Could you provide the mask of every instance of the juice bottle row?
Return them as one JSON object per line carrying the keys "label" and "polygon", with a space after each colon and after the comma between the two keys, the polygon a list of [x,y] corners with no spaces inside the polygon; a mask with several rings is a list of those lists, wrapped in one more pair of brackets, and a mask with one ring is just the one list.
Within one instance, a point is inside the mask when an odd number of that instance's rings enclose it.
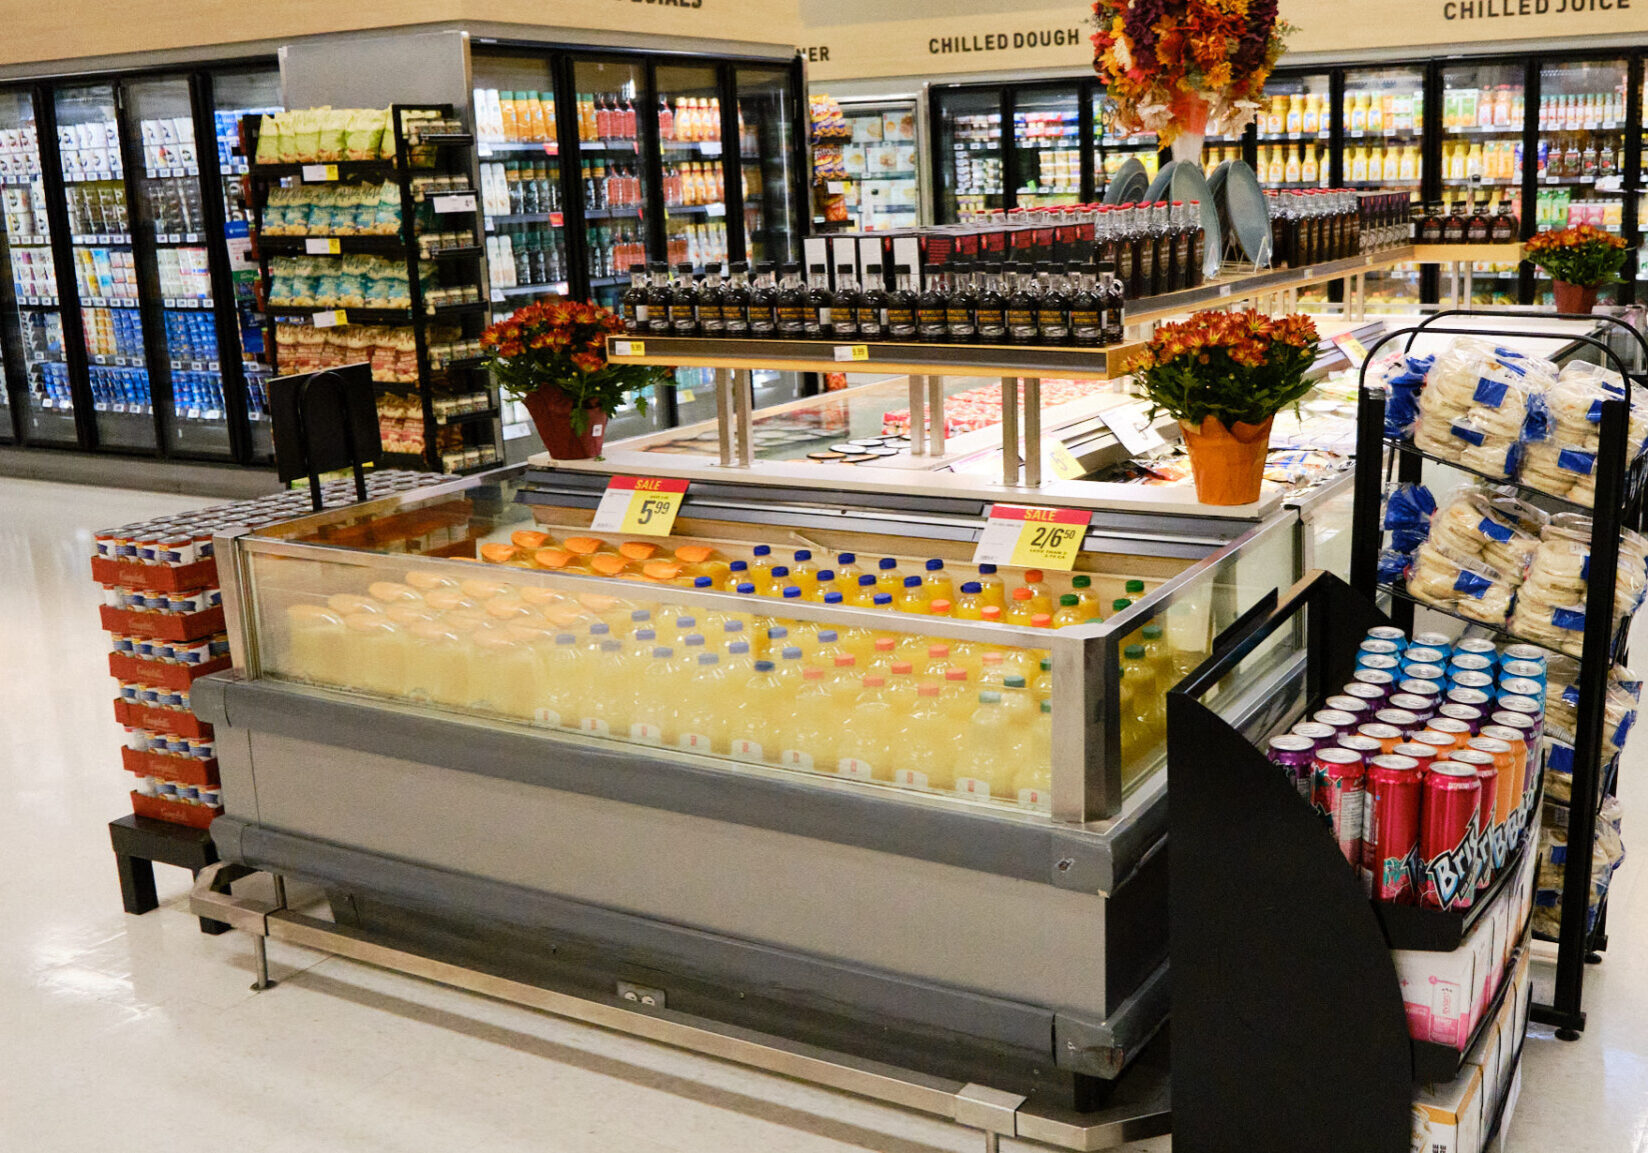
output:
{"label": "juice bottle row", "polygon": [[1494,87],[1449,89],[1444,92],[1443,125],[1446,130],[1456,131],[1464,129],[1493,127],[1520,130],[1524,123],[1525,109],[1524,92],[1520,86],[1499,85]]}
{"label": "juice bottle row", "polygon": [[556,138],[555,101],[551,93],[530,91],[504,91],[476,88],[474,94],[477,138],[482,141],[497,143],[519,142],[528,143],[554,143]]}
{"label": "juice bottle row", "polygon": [[480,167],[481,184],[480,193],[483,211],[489,216],[551,213],[561,210],[562,199],[557,167],[543,162],[509,161],[484,163]]}
{"label": "juice bottle row", "polygon": [[1420,135],[1423,130],[1423,93],[1390,91],[1376,92],[1345,93],[1342,110],[1342,126],[1346,132],[1386,135]]}
{"label": "juice bottle row", "polygon": [[725,198],[722,168],[719,162],[689,162],[681,165],[665,164],[663,171],[663,187],[665,204],[669,206],[698,205],[724,202]]}

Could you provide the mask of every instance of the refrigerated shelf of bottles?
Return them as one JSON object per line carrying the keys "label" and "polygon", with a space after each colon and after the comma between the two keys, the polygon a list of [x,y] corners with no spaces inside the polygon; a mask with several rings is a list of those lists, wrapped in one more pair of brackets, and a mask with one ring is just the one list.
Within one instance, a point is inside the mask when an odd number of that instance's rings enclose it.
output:
{"label": "refrigerated shelf of bottles", "polygon": [[[672,1011],[712,1029],[755,1029],[890,1067],[897,1083],[947,1076],[1021,1096],[1008,1107],[1070,1120],[1072,1148],[1097,1148],[1126,1138],[1096,1132],[1099,1081],[1121,1078],[1161,1025],[1165,1008],[1165,789],[1159,733],[1117,726],[1121,648],[1149,622],[1163,624],[1174,666],[1198,663],[1239,615],[1294,575],[1301,553],[1294,510],[1279,510],[1260,524],[1110,513],[1095,517],[1077,563],[1106,592],[1141,578],[1148,591],[1111,619],[1056,631],[780,601],[512,566],[476,566],[477,550],[523,529],[586,533],[606,480],[597,474],[538,467],[497,471],[418,495],[330,512],[219,542],[235,671],[197,690],[194,699],[217,722],[226,811],[218,826],[224,859],[326,885],[345,932],[448,958],[461,939],[460,962],[610,1003],[618,980],[641,985]],[[300,623],[333,593],[360,593],[411,574],[499,582],[537,604],[561,595],[627,623],[631,610],[766,614],[841,629],[870,628],[925,641],[949,638],[1049,654],[1052,708],[1087,721],[1061,725],[1049,743],[1046,802],[786,767],[767,758],[635,743],[553,724],[544,713],[433,703],[410,682],[383,683],[361,663],[312,664]],[[914,570],[929,556],[966,564],[997,492],[986,482],[950,497],[773,487],[727,476],[690,487],[668,546],[698,542],[740,559],[760,543],[896,556]],[[446,526],[414,539],[383,539],[373,524],[445,510],[419,521]]]}

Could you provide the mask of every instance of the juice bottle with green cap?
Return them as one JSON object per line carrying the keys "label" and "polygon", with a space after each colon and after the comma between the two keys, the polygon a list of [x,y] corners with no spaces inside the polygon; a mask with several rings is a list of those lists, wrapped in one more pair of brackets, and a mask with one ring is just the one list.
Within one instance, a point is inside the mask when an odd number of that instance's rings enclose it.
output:
{"label": "juice bottle with green cap", "polygon": [[766,595],[773,583],[772,571],[777,563],[771,555],[771,547],[767,545],[755,545],[752,551],[753,558],[748,564],[749,579],[761,594]]}
{"label": "juice bottle with green cap", "polygon": [[1055,607],[1052,595],[1046,583],[1043,571],[1039,569],[1026,569],[1024,573],[1024,587],[1030,589],[1032,596],[1032,613],[1043,613],[1051,615]]}
{"label": "juice bottle with green cap", "polygon": [[903,738],[894,750],[894,783],[909,788],[948,791],[953,787],[956,735],[956,729],[950,716],[941,703],[941,685],[928,679],[918,684],[915,704],[908,714]]}
{"label": "juice bottle with green cap", "polygon": [[1071,583],[1072,588],[1089,620],[1101,619],[1102,614],[1102,599],[1092,587],[1092,578],[1084,573],[1072,577]]}
{"label": "juice bottle with green cap", "polygon": [[1168,650],[1165,642],[1163,626],[1157,622],[1142,627],[1141,634],[1146,663],[1156,675],[1159,690],[1165,692],[1175,684],[1177,679],[1173,675],[1172,655]]}
{"label": "juice bottle with green cap", "polygon": [[1013,746],[1010,714],[1002,706],[1001,693],[986,689],[977,695],[977,706],[969,717],[966,739],[961,745],[954,763],[954,791],[960,794],[979,798],[996,797],[1005,799],[1012,796],[1012,780],[1015,769],[1011,762]]}
{"label": "juice bottle with green cap", "polygon": [[1050,701],[1052,690],[1052,662],[1050,657],[1043,657],[1039,660],[1037,674],[1029,681],[1029,688],[1033,697],[1039,701]]}
{"label": "juice bottle with green cap", "polygon": [[1133,602],[1129,598],[1115,598],[1111,603],[1111,617],[1117,615],[1129,608]]}
{"label": "juice bottle with green cap", "polygon": [[1043,699],[1030,721],[1027,734],[1017,743],[1023,754],[1017,760],[1021,766],[1013,778],[1012,787],[1019,803],[1027,808],[1051,811],[1051,703]]}
{"label": "juice bottle with green cap", "polygon": [[838,593],[837,604],[840,600],[839,591],[836,584],[836,572],[831,569],[819,569],[816,574],[814,583],[806,598],[819,603],[824,603],[825,597],[828,593],[834,592]]}
{"label": "juice bottle with green cap", "polygon": [[877,563],[877,583],[878,591],[894,597],[903,586],[902,576],[898,573],[898,563],[896,559],[891,557],[882,557]]}
{"label": "juice bottle with green cap", "polygon": [[1006,610],[1006,597],[1005,582],[998,574],[996,564],[979,564],[976,582],[981,586],[984,603],[996,605]]}
{"label": "juice bottle with green cap", "polygon": [[1013,725],[1020,728],[1027,725],[1036,708],[1036,703],[1028,690],[1026,678],[1022,674],[1014,673],[1006,676],[1002,682],[1001,693],[1003,707],[1008,713]]}
{"label": "juice bottle with green cap", "polygon": [[781,746],[778,763],[793,768],[808,770],[832,771],[838,760],[838,734],[839,724],[835,701],[829,691],[825,670],[809,666],[803,672],[801,684],[795,694],[789,723],[782,727]]}
{"label": "juice bottle with green cap", "polygon": [[810,592],[817,580],[820,566],[813,558],[811,550],[807,549],[794,550],[792,563],[790,567],[790,582],[802,588],[804,592]]}
{"label": "juice bottle with green cap", "polygon": [[860,573],[849,586],[849,591],[846,597],[847,603],[855,607],[872,607],[875,594],[878,588],[877,579],[874,575],[866,573]]}
{"label": "juice bottle with green cap", "polygon": [[729,738],[729,754],[733,759],[753,763],[760,763],[776,756],[778,750],[773,739],[785,722],[785,714],[789,707],[790,689],[777,674],[774,662],[769,660],[755,660],[751,673],[733,706],[728,724]]}
{"label": "juice bottle with green cap", "polygon": [[864,571],[856,564],[856,554],[849,552],[838,553],[835,566],[836,577],[838,584],[846,588],[857,586],[859,577],[864,575]]}
{"label": "juice bottle with green cap", "polygon": [[1066,593],[1059,598],[1059,605],[1052,617],[1052,627],[1060,628],[1087,623],[1090,618],[1081,603],[1079,596],[1074,593]]}
{"label": "juice bottle with green cap", "polygon": [[859,691],[844,716],[836,771],[840,775],[862,780],[892,781],[893,748],[899,739],[899,719],[885,693],[885,678],[877,673],[861,677]]}
{"label": "juice bottle with green cap", "polygon": [[966,620],[983,620],[982,610],[989,602],[984,598],[982,583],[975,581],[963,582],[953,602],[951,614],[955,619]]}
{"label": "juice bottle with green cap", "polygon": [[928,592],[929,600],[936,599],[952,600],[954,595],[954,586],[949,574],[945,571],[943,559],[931,558],[926,561],[924,566],[925,572],[924,579]]}
{"label": "juice bottle with green cap", "polygon": [[1145,582],[1141,579],[1131,579],[1126,582],[1124,590],[1126,596],[1135,601],[1139,600],[1144,596],[1146,589]]}
{"label": "juice bottle with green cap", "polygon": [[895,606],[898,611],[912,614],[927,615],[931,606],[926,586],[921,576],[911,575],[904,579],[902,589],[895,599]]}
{"label": "juice bottle with green cap", "polygon": [[1134,749],[1140,751],[1153,745],[1161,736],[1165,728],[1160,691],[1154,670],[1146,663],[1144,645],[1135,644],[1124,647],[1122,664],[1122,681],[1131,688],[1129,708],[1123,712],[1124,744],[1128,728],[1132,728],[1135,734]]}
{"label": "juice bottle with green cap", "polygon": [[1014,588],[1004,613],[1004,620],[1010,624],[1025,626],[1029,625],[1033,616],[1039,611],[1035,606],[1035,593],[1027,585]]}

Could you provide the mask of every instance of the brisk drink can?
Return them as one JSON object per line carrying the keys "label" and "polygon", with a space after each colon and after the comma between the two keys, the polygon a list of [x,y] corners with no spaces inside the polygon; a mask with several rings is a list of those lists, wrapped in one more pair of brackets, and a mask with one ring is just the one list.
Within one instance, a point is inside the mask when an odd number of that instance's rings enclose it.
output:
{"label": "brisk drink can", "polygon": [[1394,641],[1370,637],[1359,644],[1359,654],[1395,657],[1402,653],[1402,648]]}
{"label": "brisk drink can", "polygon": [[1438,718],[1465,723],[1473,736],[1478,732],[1483,722],[1484,715],[1483,710],[1477,707],[1449,702],[1445,702],[1438,709]]}
{"label": "brisk drink can", "polygon": [[1453,761],[1436,761],[1425,776],[1420,823],[1420,855],[1423,872],[1419,903],[1424,907],[1442,909],[1467,909],[1474,903],[1476,842],[1481,803],[1481,783],[1473,766]]}
{"label": "brisk drink can", "polygon": [[1527,661],[1534,662],[1544,665],[1547,661],[1546,651],[1537,646],[1523,643],[1517,643],[1506,647],[1503,652],[1503,656],[1507,660]]}
{"label": "brisk drink can", "polygon": [[1453,738],[1456,748],[1464,748],[1473,734],[1470,725],[1464,721],[1456,719],[1443,715],[1433,717],[1429,724],[1429,731],[1447,734]]}
{"label": "brisk drink can", "polygon": [[1411,736],[1409,743],[1430,746],[1435,750],[1435,759],[1445,761],[1458,746],[1453,734],[1438,732],[1428,728]]}
{"label": "brisk drink can", "polygon": [[1402,904],[1416,904],[1415,882],[1420,836],[1420,808],[1423,783],[1417,760],[1399,755],[1383,755],[1374,759],[1366,771],[1364,787],[1363,865],[1364,885],[1372,899]]}
{"label": "brisk drink can", "polygon": [[1313,721],[1301,721],[1294,725],[1290,735],[1303,737],[1311,741],[1313,749],[1332,745],[1337,738],[1339,731],[1332,726]]}
{"label": "brisk drink can", "polygon": [[1496,850],[1495,841],[1503,842],[1503,829],[1497,816],[1497,783],[1498,773],[1491,755],[1474,749],[1462,749],[1453,753],[1453,761],[1473,767],[1481,786],[1477,827],[1478,835],[1478,855],[1476,875],[1476,889],[1485,889],[1491,883],[1496,856],[1503,863],[1505,854],[1502,844]]}
{"label": "brisk drink can", "polygon": [[[1440,668],[1446,664],[1449,655],[1443,650],[1424,646],[1411,646],[1402,655],[1402,666],[1404,670],[1417,666],[1424,666]],[[1439,679],[1435,677],[1427,677],[1424,679]]]}
{"label": "brisk drink can", "polygon": [[1398,657],[1373,654],[1359,653],[1356,664],[1358,671],[1362,670],[1381,671],[1395,673],[1400,670],[1400,662]]}
{"label": "brisk drink can", "polygon": [[1437,664],[1412,662],[1404,664],[1402,669],[1405,680],[1418,680],[1440,684],[1447,679],[1446,671],[1442,665]]}
{"label": "brisk drink can", "polygon": [[1318,723],[1330,726],[1338,733],[1351,732],[1359,722],[1358,715],[1348,712],[1332,709],[1322,709],[1313,715],[1312,720]]}
{"label": "brisk drink can", "polygon": [[1268,745],[1267,756],[1270,762],[1280,768],[1301,796],[1310,800],[1313,787],[1314,755],[1317,748],[1311,739],[1294,734],[1286,734],[1271,738]]}
{"label": "brisk drink can", "polygon": [[1375,757],[1381,755],[1384,751],[1381,741],[1355,732],[1340,735],[1336,743],[1337,747],[1350,750],[1360,756],[1364,767]]}
{"label": "brisk drink can", "polygon": [[1495,692],[1495,679],[1490,673],[1465,670],[1457,672],[1449,679],[1450,691],[1465,689],[1472,689],[1489,696]]}
{"label": "brisk drink can", "polygon": [[1512,759],[1512,773],[1514,784],[1514,804],[1519,805],[1527,786],[1528,747],[1524,742],[1522,731],[1512,727],[1501,725],[1486,725],[1481,730],[1477,739],[1492,739],[1505,742],[1510,750]]}
{"label": "brisk drink can", "polygon": [[1417,730],[1422,727],[1422,723],[1417,715],[1404,709],[1391,707],[1382,709],[1375,714],[1375,720],[1380,723],[1393,726],[1405,734]]}
{"label": "brisk drink can", "polygon": [[1462,672],[1474,672],[1492,674],[1494,667],[1493,661],[1486,657],[1476,654],[1456,651],[1449,661],[1447,671],[1450,678]]}
{"label": "brisk drink can", "polygon": [[[1519,777],[1515,747],[1511,741],[1490,736],[1478,736],[1469,743],[1468,750],[1490,756],[1496,771],[1495,821],[1501,835],[1501,841],[1508,841],[1510,832],[1509,824],[1520,803]],[[1494,864],[1496,868],[1502,867],[1509,852],[1508,844],[1498,844]]]}
{"label": "brisk drink can", "polygon": [[1403,756],[1415,761],[1421,775],[1427,772],[1438,756],[1438,750],[1432,745],[1409,741],[1395,746],[1392,751],[1392,755]]}
{"label": "brisk drink can", "polygon": [[1500,700],[1510,697],[1525,697],[1537,700],[1543,700],[1545,687],[1543,682],[1523,677],[1503,677],[1499,683]]}
{"label": "brisk drink can", "polygon": [[[1442,697],[1442,687],[1440,682],[1409,677],[1400,682],[1398,687],[1400,694],[1422,698],[1426,703],[1427,707],[1433,710],[1439,705]],[[1396,703],[1392,697],[1392,703]]]}
{"label": "brisk drink can", "polygon": [[1329,746],[1316,751],[1313,767],[1313,805],[1327,821],[1330,829],[1347,861],[1355,868],[1361,868],[1362,813],[1364,769],[1362,756],[1352,750]]}
{"label": "brisk drink can", "polygon": [[1338,694],[1327,698],[1324,702],[1324,708],[1355,715],[1360,723],[1363,713],[1371,715],[1374,710],[1370,708],[1368,702],[1360,697]]}
{"label": "brisk drink can", "polygon": [[1454,653],[1467,653],[1487,658],[1491,662],[1496,662],[1498,658],[1496,647],[1493,641],[1483,638],[1472,637],[1461,639],[1454,644]]}
{"label": "brisk drink can", "polygon": [[[1357,680],[1353,680],[1344,686],[1341,696],[1362,701],[1366,707],[1363,716],[1383,707],[1384,701],[1388,693],[1387,689],[1377,684],[1367,683]],[[1329,698],[1335,700],[1341,698]]]}
{"label": "brisk drink can", "polygon": [[1381,754],[1390,754],[1397,744],[1403,743],[1403,732],[1395,726],[1376,721],[1360,725],[1356,731],[1359,736],[1377,741],[1380,747]]}
{"label": "brisk drink can", "polygon": [[1390,642],[1396,646],[1399,651],[1406,648],[1408,643],[1406,636],[1402,630],[1394,626],[1377,626],[1368,630],[1366,636],[1367,640],[1378,640]]}

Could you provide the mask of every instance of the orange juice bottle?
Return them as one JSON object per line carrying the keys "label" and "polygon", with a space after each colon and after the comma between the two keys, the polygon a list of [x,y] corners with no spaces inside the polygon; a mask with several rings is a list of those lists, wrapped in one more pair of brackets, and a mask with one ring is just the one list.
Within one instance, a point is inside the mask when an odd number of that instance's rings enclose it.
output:
{"label": "orange juice bottle", "polygon": [[943,559],[933,558],[925,562],[925,574],[924,579],[930,599],[939,599],[954,600],[954,587],[949,574],[945,571]]}
{"label": "orange juice bottle", "polygon": [[913,574],[905,578],[901,592],[895,601],[895,606],[899,612],[925,615],[929,612],[930,604],[927,587],[921,577]]}
{"label": "orange juice bottle", "polygon": [[1035,593],[1030,586],[1019,586],[1013,590],[1011,599],[1004,614],[1007,623],[1019,625],[1028,625],[1037,611],[1034,603]]}
{"label": "orange juice bottle", "polygon": [[1052,596],[1045,581],[1044,573],[1038,569],[1026,569],[1024,575],[1024,583],[1032,592],[1032,604],[1034,612],[1051,614],[1055,606]]}
{"label": "orange juice bottle", "polygon": [[931,600],[929,609],[930,615],[948,617],[952,615],[953,605],[952,601],[942,598]]}
{"label": "orange juice bottle", "polygon": [[1101,615],[1101,602],[1099,596],[1092,588],[1092,581],[1090,576],[1083,574],[1072,576],[1072,588],[1086,614],[1088,619],[1099,619]]}
{"label": "orange juice bottle", "polygon": [[536,142],[546,142],[550,139],[547,124],[546,94],[538,92],[529,93],[530,140]]}
{"label": "orange juice bottle", "polygon": [[1071,593],[1061,595],[1058,608],[1052,616],[1052,627],[1059,628],[1086,623],[1091,619],[1077,594]]}
{"label": "orange juice bottle", "polygon": [[863,571],[856,563],[856,554],[849,552],[844,552],[837,555],[835,567],[836,579],[844,588],[856,586]]}
{"label": "orange juice bottle", "polygon": [[504,91],[499,94],[502,121],[503,135],[505,141],[516,141],[520,139],[520,130],[518,120],[518,110],[515,93],[511,91]]}
{"label": "orange juice bottle", "polygon": [[954,618],[964,620],[983,620],[983,610],[989,602],[985,600],[982,585],[976,581],[963,582],[952,604],[951,614]]}
{"label": "orange juice bottle", "polygon": [[816,574],[815,582],[808,594],[807,599],[824,604],[827,594],[835,593],[836,603],[840,603],[844,598],[836,583],[837,575],[833,569],[819,569]]}
{"label": "orange juice bottle", "polygon": [[877,582],[879,591],[896,596],[903,583],[902,578],[897,571],[898,561],[893,557],[883,557],[877,563]]}
{"label": "orange juice bottle", "polygon": [[997,566],[992,564],[980,564],[978,568],[977,582],[981,587],[984,603],[997,605],[1005,610],[1006,606],[1005,581],[997,574]]}
{"label": "orange juice bottle", "polygon": [[748,579],[756,585],[757,591],[765,595],[772,583],[772,571],[776,564],[771,555],[771,547],[767,545],[756,545],[752,550],[753,559],[748,564]]}
{"label": "orange juice bottle", "polygon": [[846,603],[855,607],[871,607],[877,590],[877,579],[873,574],[861,573],[849,587],[849,591],[845,597]]}

